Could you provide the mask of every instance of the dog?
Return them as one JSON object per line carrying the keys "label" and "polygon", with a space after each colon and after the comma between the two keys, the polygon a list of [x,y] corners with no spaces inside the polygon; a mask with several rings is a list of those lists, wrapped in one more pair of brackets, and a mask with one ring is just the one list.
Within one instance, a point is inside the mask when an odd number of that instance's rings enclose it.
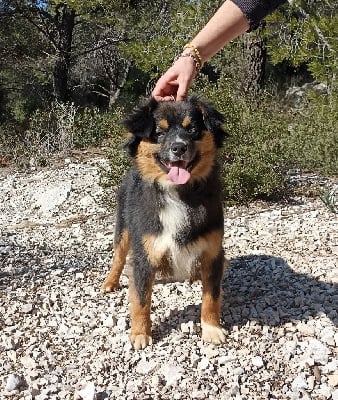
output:
{"label": "dog", "polygon": [[226,262],[222,246],[224,226],[219,166],[216,160],[217,151],[222,145],[227,134],[223,129],[224,117],[209,103],[194,94],[183,101],[159,102],[152,98],[129,115],[123,123],[129,134],[124,147],[135,162],[124,178],[118,194],[114,253],[111,271],[102,286],[102,292],[111,292],[119,288],[119,279],[124,267],[128,253],[131,260],[131,272],[129,278],[129,287],[131,328],[130,339],[134,349],[143,349],[152,342],[150,313],[152,288],[157,272],[180,280],[187,279],[195,268],[199,270],[203,287],[201,313],[202,338],[207,342],[219,344],[225,341],[224,332],[220,325],[221,291],[221,283]]}

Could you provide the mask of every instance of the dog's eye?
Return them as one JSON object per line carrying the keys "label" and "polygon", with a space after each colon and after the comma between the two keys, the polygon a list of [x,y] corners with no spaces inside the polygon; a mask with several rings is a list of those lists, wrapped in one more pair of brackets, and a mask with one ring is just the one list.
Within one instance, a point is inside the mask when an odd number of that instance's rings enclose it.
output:
{"label": "dog's eye", "polygon": [[201,133],[200,132],[196,127],[192,126],[190,126],[188,130],[189,134],[194,138],[192,139],[199,139],[201,137]]}
{"label": "dog's eye", "polygon": [[156,129],[155,133],[153,135],[153,139],[156,143],[157,142],[162,139],[165,135],[165,132],[164,131],[160,129]]}

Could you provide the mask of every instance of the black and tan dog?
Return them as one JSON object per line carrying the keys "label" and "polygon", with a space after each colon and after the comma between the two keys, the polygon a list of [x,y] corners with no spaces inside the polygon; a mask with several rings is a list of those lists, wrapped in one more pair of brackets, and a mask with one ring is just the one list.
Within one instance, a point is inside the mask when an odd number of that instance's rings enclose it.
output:
{"label": "black and tan dog", "polygon": [[218,344],[224,341],[224,333],[220,326],[221,283],[225,261],[222,247],[223,229],[223,213],[221,201],[221,189],[216,154],[226,135],[222,128],[223,116],[209,104],[194,96],[182,102],[157,102],[153,99],[130,115],[124,123],[130,135],[125,147],[134,159],[134,165],[125,176],[119,192],[113,263],[111,270],[102,287],[103,292],[111,292],[119,287],[119,278],[125,264],[127,254],[130,250],[132,271],[129,281],[129,288],[131,307],[131,341],[135,349],[145,348],[151,341],[151,325],[150,316],[152,287],[157,271],[181,280],[188,278],[193,269],[199,268],[203,286],[201,317],[202,336],[205,341]]}

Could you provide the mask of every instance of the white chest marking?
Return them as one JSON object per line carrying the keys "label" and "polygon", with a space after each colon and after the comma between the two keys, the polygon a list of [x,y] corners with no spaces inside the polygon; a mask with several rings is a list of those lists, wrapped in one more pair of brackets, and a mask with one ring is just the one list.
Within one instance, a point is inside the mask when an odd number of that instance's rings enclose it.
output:
{"label": "white chest marking", "polygon": [[168,253],[172,263],[173,273],[175,280],[183,280],[189,278],[191,273],[191,268],[207,245],[206,240],[199,240],[195,242],[192,242],[185,246],[179,246],[175,239],[180,230],[189,223],[188,207],[180,200],[175,190],[169,192],[165,199],[165,204],[160,213],[160,220],[163,226],[163,230],[162,234],[158,236],[154,243],[154,246],[156,250],[162,253]]}

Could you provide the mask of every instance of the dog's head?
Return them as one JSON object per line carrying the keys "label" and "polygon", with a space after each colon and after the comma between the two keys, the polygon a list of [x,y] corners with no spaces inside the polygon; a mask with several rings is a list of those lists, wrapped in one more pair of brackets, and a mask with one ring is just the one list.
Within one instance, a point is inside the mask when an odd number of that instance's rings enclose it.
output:
{"label": "dog's head", "polygon": [[209,104],[196,96],[191,96],[184,101],[174,102],[158,102],[154,99],[150,99],[147,103],[136,110],[125,120],[124,124],[130,135],[125,147],[129,154],[135,158],[137,167],[143,176],[152,181],[158,181],[162,183],[181,185],[198,179],[202,179],[208,176],[214,164],[217,148],[221,147],[226,134],[222,128],[223,116]]}

